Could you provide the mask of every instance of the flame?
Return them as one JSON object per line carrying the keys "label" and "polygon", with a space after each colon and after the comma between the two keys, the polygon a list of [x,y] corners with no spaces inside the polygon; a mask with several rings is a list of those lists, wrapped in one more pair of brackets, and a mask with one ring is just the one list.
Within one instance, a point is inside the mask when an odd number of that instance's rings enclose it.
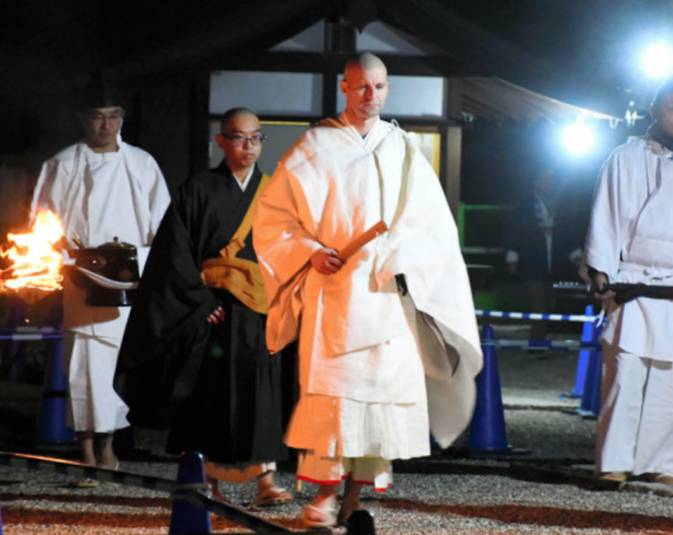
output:
{"label": "flame", "polygon": [[57,250],[56,245],[63,237],[63,231],[61,223],[57,215],[49,210],[38,212],[31,231],[24,233],[8,233],[7,238],[11,246],[0,254],[1,258],[10,260],[10,266],[3,270],[0,279],[0,291],[31,289],[37,290],[41,293],[61,289],[63,257],[61,253]]}

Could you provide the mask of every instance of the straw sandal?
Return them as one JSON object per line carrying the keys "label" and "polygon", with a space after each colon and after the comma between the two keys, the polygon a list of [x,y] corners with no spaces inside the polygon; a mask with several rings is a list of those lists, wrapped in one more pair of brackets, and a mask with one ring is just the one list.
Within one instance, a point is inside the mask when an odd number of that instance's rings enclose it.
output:
{"label": "straw sandal", "polygon": [[75,480],[69,482],[68,485],[69,487],[79,489],[88,489],[95,488],[99,486],[99,482],[95,479],[89,478],[85,478],[81,479]]}
{"label": "straw sandal", "polygon": [[255,505],[262,507],[279,505],[293,501],[294,497],[290,492],[283,488],[274,486],[270,486],[258,492],[255,502]]}
{"label": "straw sandal", "polygon": [[322,506],[318,506],[311,504],[305,506],[302,513],[302,519],[304,526],[309,528],[326,527],[334,527],[337,522],[337,515],[336,500],[331,500],[327,499]]}
{"label": "straw sandal", "polygon": [[673,475],[662,473],[654,473],[648,475],[648,480],[652,482],[662,484],[669,485],[673,485]]}
{"label": "straw sandal", "polygon": [[[83,489],[89,489],[99,487],[100,483],[97,479],[91,478],[81,478],[83,479],[74,480],[69,482],[68,486],[72,488]],[[110,470],[118,471],[120,467],[120,463],[118,459],[116,459],[114,467]],[[100,469],[105,467],[99,466]]]}
{"label": "straw sandal", "polygon": [[627,481],[627,473],[625,472],[613,471],[615,472],[602,472],[596,475],[599,479],[604,481],[623,482]]}

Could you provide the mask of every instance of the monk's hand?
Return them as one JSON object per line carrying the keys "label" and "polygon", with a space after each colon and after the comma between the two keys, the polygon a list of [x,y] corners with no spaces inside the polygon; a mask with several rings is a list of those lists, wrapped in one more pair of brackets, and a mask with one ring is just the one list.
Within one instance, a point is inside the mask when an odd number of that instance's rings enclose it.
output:
{"label": "monk's hand", "polygon": [[592,275],[592,284],[595,290],[594,294],[594,298],[600,300],[603,304],[607,304],[608,301],[613,300],[615,296],[615,292],[611,290],[607,290],[607,286],[609,281],[608,277],[605,273],[599,272],[594,272]]}
{"label": "monk's hand", "polygon": [[313,268],[320,273],[326,275],[330,275],[339,271],[344,266],[344,261],[340,258],[335,250],[330,248],[322,248],[324,249],[317,250],[311,257],[310,261]]}
{"label": "monk's hand", "polygon": [[225,313],[224,309],[219,305],[216,309],[207,316],[207,321],[212,324],[218,324],[225,320]]}

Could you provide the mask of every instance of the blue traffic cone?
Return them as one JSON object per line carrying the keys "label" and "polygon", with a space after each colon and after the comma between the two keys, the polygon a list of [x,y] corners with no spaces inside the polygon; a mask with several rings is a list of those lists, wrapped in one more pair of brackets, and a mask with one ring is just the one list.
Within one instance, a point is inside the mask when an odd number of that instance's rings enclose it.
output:
{"label": "blue traffic cone", "polygon": [[68,405],[67,394],[68,385],[66,376],[63,346],[63,338],[52,340],[52,354],[46,370],[42,404],[38,420],[37,440],[39,444],[67,444],[75,441],[74,431],[66,426]]}
{"label": "blue traffic cone", "polygon": [[602,350],[598,349],[595,352],[596,367],[594,381],[596,385],[593,394],[590,407],[592,412],[597,416],[599,415],[601,407],[601,402],[603,366]]}
{"label": "blue traffic cone", "polygon": [[[600,410],[601,389],[602,375],[602,352],[599,346],[594,346],[589,349],[585,384],[582,394],[580,406],[577,410],[577,413],[586,417],[596,417]],[[601,336],[602,328],[599,326],[594,328],[592,343],[597,344]]]}
{"label": "blue traffic cone", "polygon": [[582,397],[581,404],[577,411],[580,415],[587,417],[597,417],[600,411],[601,399],[602,367],[602,351],[597,348],[591,350],[589,360],[587,371],[587,378],[584,391]]}
{"label": "blue traffic cone", "polygon": [[[169,535],[204,535],[212,533],[210,511],[194,505],[187,500],[178,498],[173,500],[173,504],[169,531]],[[195,452],[185,452],[179,462],[177,484],[195,487],[202,486],[206,489],[206,481],[204,464],[202,454]]]}
{"label": "blue traffic cone", "polygon": [[[574,387],[569,396],[573,398],[581,398],[583,395],[590,355],[592,348],[580,348],[578,357]],[[598,340],[597,335],[598,328],[595,321],[584,321],[581,336],[581,342],[595,342]],[[585,316],[593,316],[594,309],[592,304],[585,306]]]}
{"label": "blue traffic cone", "polygon": [[374,519],[372,515],[366,510],[360,509],[352,512],[349,516],[347,522],[347,535],[375,535],[376,533]]}
{"label": "blue traffic cone", "polygon": [[490,325],[485,325],[482,332],[482,347],[484,359],[483,368],[476,378],[477,396],[475,408],[469,430],[468,449],[474,453],[505,453],[511,451],[511,447],[507,440],[498,367],[493,329]]}

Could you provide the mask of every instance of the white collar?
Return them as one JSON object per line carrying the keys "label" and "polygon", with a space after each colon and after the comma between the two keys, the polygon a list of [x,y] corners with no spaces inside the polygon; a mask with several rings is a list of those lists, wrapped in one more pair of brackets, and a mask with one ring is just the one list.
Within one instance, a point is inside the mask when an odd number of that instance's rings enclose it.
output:
{"label": "white collar", "polygon": [[122,152],[122,142],[118,142],[118,147],[116,151],[98,152],[94,151],[86,142],[85,140],[80,141],[81,153],[87,161],[100,163],[101,162],[105,162],[113,160],[119,157]]}
{"label": "white collar", "polygon": [[242,191],[245,191],[250,182],[255,169],[255,165],[253,165],[250,170],[246,177],[245,177],[243,181],[240,181],[232,171],[232,175]]}
{"label": "white collar", "polygon": [[368,138],[369,138],[373,131],[375,131],[381,120],[379,115],[376,120],[371,127],[367,133],[363,136],[348,119],[346,113],[342,112],[339,116],[339,121],[344,125],[353,129],[359,138],[366,142]]}

